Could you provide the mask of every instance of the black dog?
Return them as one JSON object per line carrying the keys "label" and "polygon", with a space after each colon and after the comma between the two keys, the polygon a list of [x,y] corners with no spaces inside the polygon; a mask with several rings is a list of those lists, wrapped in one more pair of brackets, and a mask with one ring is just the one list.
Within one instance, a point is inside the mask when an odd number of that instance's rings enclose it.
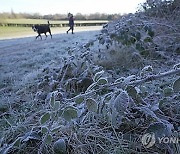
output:
{"label": "black dog", "polygon": [[46,34],[48,31],[51,36],[51,40],[52,38],[52,33],[51,35],[50,24],[48,20],[48,25],[33,25],[32,28],[34,31],[38,33],[38,37],[37,35],[36,40],[40,35],[41,39],[42,39],[41,33],[42,34],[43,32],[46,36],[47,39],[47,36]]}

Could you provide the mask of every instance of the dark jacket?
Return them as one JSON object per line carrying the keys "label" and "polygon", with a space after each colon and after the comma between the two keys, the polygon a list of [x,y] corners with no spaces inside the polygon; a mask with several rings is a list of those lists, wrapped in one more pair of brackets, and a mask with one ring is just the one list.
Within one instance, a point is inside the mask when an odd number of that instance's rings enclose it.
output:
{"label": "dark jacket", "polygon": [[69,26],[74,26],[74,19],[72,15],[70,18],[69,16]]}

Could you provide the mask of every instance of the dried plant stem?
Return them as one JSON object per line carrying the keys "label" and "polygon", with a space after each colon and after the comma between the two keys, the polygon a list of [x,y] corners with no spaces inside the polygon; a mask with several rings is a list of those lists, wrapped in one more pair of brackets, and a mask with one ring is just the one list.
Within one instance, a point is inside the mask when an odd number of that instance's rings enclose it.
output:
{"label": "dried plant stem", "polygon": [[[180,68],[176,69],[174,69],[167,72],[161,73],[156,75],[152,75],[147,77],[143,79],[137,80],[129,83],[128,85],[138,86],[139,85],[143,84],[143,83],[159,79],[164,77],[173,75],[180,74]],[[83,97],[84,96],[90,95],[99,91],[105,88],[113,87],[119,85],[123,83],[114,83],[112,84],[106,84],[95,90],[90,91],[80,95]],[[65,101],[71,101],[76,99],[76,97],[74,97],[70,99],[66,99]]]}

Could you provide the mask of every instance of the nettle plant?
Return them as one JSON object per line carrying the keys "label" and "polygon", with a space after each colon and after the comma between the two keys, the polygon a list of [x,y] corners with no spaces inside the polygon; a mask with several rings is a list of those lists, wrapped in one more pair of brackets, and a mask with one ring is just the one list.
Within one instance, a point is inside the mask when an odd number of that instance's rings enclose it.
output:
{"label": "nettle plant", "polygon": [[[83,92],[76,93],[76,96],[71,98],[65,98],[60,100],[56,100],[57,91],[51,91],[48,99],[46,100],[45,105],[42,105],[43,108],[37,114],[39,119],[38,120],[25,135],[17,137],[14,142],[3,149],[4,153],[8,152],[12,149],[22,149],[28,145],[39,147],[37,151],[43,152],[45,149],[51,153],[68,153],[73,148],[69,145],[87,142],[86,134],[82,133],[83,128],[86,133],[92,126],[95,130],[107,128],[108,133],[114,135],[118,132],[126,133],[134,130],[133,134],[142,135],[143,132],[154,132],[159,136],[167,135],[167,136],[172,134],[174,130],[178,130],[179,128],[177,119],[179,115],[178,109],[180,86],[180,78],[175,76],[180,74],[180,64],[175,65],[172,70],[159,74],[155,74],[152,66],[149,65],[144,67],[138,75],[131,75],[124,77],[117,78],[115,81],[108,77],[106,71],[99,67],[96,71],[91,71],[91,65],[95,66],[90,63],[86,69],[92,72],[92,84]],[[158,82],[154,81],[171,75],[175,78],[168,83]],[[103,144],[101,143],[103,138],[99,137],[99,143],[102,147],[109,140],[103,139]],[[173,105],[173,109],[169,116],[167,113],[168,107]],[[116,136],[117,141],[120,138]],[[83,127],[87,125],[87,129]],[[68,79],[64,81],[66,83]],[[77,137],[78,135],[82,137]]]}
{"label": "nettle plant", "polygon": [[[68,153],[72,148],[70,145],[76,142],[80,143],[83,142],[84,135],[87,141],[86,134],[81,133],[84,128],[87,133],[91,126],[95,129],[101,128],[99,129],[109,128],[106,130],[113,135],[117,135],[118,132],[126,133],[134,130],[133,134],[137,134],[137,138],[142,133],[154,132],[158,137],[169,136],[179,129],[177,118],[179,114],[178,108],[180,88],[180,78],[175,76],[176,74],[180,74],[180,65],[178,64],[170,71],[158,74],[154,74],[152,65],[144,67],[138,75],[132,75],[125,77],[121,77],[112,82],[111,83],[106,75],[106,72],[102,70],[96,72],[93,76],[93,83],[88,87],[84,93],[80,93],[74,97],[56,101],[56,91],[51,92],[50,99],[45,104],[43,109],[39,111],[36,115],[40,114],[39,119],[36,124],[32,126],[30,131],[26,131],[25,135],[17,137],[17,139],[2,150],[6,153],[13,150],[10,149],[21,149],[26,147],[30,144],[32,146],[38,145],[38,151],[43,153],[45,149],[50,152],[55,154],[62,153]],[[163,83],[154,81],[170,75],[174,76],[174,79],[167,85],[163,85]],[[174,105],[171,115],[166,114],[168,107]],[[161,98],[154,100],[155,104],[151,102],[152,97],[159,97]],[[100,136],[98,140],[103,140]],[[101,142],[98,143],[103,145],[100,146],[105,146]],[[81,138],[76,137],[80,134]],[[83,127],[87,125],[86,129]],[[117,141],[119,137],[116,136]]]}
{"label": "nettle plant", "polygon": [[147,24],[148,25],[137,25],[137,27],[133,26],[131,21],[129,21],[128,25],[126,25],[116,33],[111,34],[110,37],[115,40],[116,40],[124,45],[130,46],[131,45],[135,45],[136,49],[142,51],[140,50],[145,50],[145,43],[150,42],[152,43],[153,42],[153,38],[155,34],[154,33],[151,26]]}
{"label": "nettle plant", "polygon": [[[116,80],[112,83],[109,83],[104,71],[102,70],[96,73],[93,78],[93,83],[89,86],[85,92],[78,95],[70,99],[66,99],[62,102],[55,100],[55,93],[52,93],[51,97],[49,101],[49,105],[44,113],[40,119],[41,131],[43,135],[42,139],[44,144],[49,144],[53,143],[53,148],[55,153],[61,152],[66,154],[68,145],[66,137],[62,136],[57,140],[53,140],[53,135],[60,132],[63,127],[70,126],[77,126],[72,128],[78,132],[81,126],[87,124],[98,125],[103,128],[105,126],[109,126],[116,130],[123,130],[127,132],[138,126],[146,126],[147,128],[146,132],[150,131],[155,133],[159,136],[163,136],[164,132],[166,136],[172,135],[172,130],[175,130],[173,125],[175,121],[171,124],[167,119],[167,118],[174,119],[163,114],[163,108],[167,105],[167,101],[172,99],[176,100],[180,91],[180,78],[174,79],[174,82],[170,86],[162,88],[156,86],[155,93],[164,98],[158,99],[156,104],[151,104],[147,102],[150,96],[148,86],[146,86],[146,82],[153,82],[153,81],[169,75],[174,75],[180,73],[180,69],[175,66],[173,70],[164,73],[158,74],[153,74],[153,70],[152,66],[147,66],[142,69],[139,76],[133,75],[126,77],[122,77]],[[178,111],[174,111],[174,115],[176,115]],[[144,128],[139,128],[139,130],[144,130]],[[160,124],[164,127],[159,127]],[[166,118],[162,118],[164,115]]]}
{"label": "nettle plant", "polygon": [[[109,75],[106,70],[94,64],[93,60],[91,59],[94,52],[89,51],[93,44],[92,42],[87,44],[82,53],[73,57],[70,57],[68,62],[57,72],[60,76],[55,75],[52,81],[57,86],[52,86],[51,82],[48,78],[50,71],[48,71],[43,81],[38,86],[40,90],[47,93],[47,97],[42,99],[41,110],[34,114],[39,118],[30,126],[30,130],[21,131],[26,134],[22,136],[19,134],[13,143],[5,145],[0,152],[7,153],[15,149],[22,149],[28,147],[38,147],[39,154],[45,151],[56,154],[63,153],[80,153],[78,147],[82,153],[92,153],[91,149],[97,149],[97,151],[117,153],[118,149],[123,149],[120,153],[124,150],[121,144],[120,138],[124,139],[125,134],[136,135],[138,139],[143,133],[154,132],[158,137],[174,135],[174,132],[179,130],[179,120],[178,122],[179,113],[180,77],[175,75],[180,75],[180,64],[175,65],[170,71],[162,73],[156,74],[152,66],[148,65],[142,68],[140,72],[136,75],[122,76],[113,80]],[[152,46],[156,46],[153,41],[155,33],[152,27],[147,23],[135,23],[130,20],[122,24],[117,23],[114,31],[114,24],[111,32],[111,27],[107,30],[104,29],[105,36],[99,38],[100,43],[112,46],[116,44],[132,48],[146,56],[150,54],[144,54]],[[57,90],[58,86],[64,95],[57,100],[57,95],[61,93]],[[142,144],[138,144],[139,151],[143,151]],[[135,143],[133,150],[138,148]],[[171,147],[165,146],[164,149],[170,149]],[[114,147],[108,147],[114,143]],[[167,79],[170,75],[172,79]],[[90,151],[85,152],[88,148]],[[54,74],[53,69],[51,74]],[[159,148],[162,153],[161,148]]]}
{"label": "nettle plant", "polygon": [[153,39],[155,35],[155,33],[151,25],[147,23],[135,24],[134,25],[132,21],[128,21],[125,25],[120,28],[114,33],[110,34],[110,38],[115,41],[122,45],[129,47],[131,47],[138,51],[143,56],[147,57],[151,55],[150,48],[150,47],[155,46],[155,42],[154,44]]}
{"label": "nettle plant", "polygon": [[106,46],[108,50],[114,50],[120,52],[124,50],[128,51],[128,47],[133,52],[139,53],[139,54],[145,58],[153,58],[158,56],[158,52],[156,53],[160,48],[157,41],[158,34],[156,34],[156,32],[159,28],[166,27],[166,25],[160,24],[153,21],[146,21],[146,16],[138,17],[138,15],[128,15],[126,18],[126,16],[121,19],[120,18],[120,22],[117,21],[109,24],[105,26],[104,27],[101,32],[101,33],[98,38],[100,44],[104,45]]}

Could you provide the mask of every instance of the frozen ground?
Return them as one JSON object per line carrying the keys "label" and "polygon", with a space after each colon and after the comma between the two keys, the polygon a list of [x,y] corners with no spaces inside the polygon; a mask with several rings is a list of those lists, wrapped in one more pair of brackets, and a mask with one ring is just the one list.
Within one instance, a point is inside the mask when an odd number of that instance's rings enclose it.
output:
{"label": "frozen ground", "polygon": [[[17,92],[22,89],[28,85],[34,84],[33,79],[37,77],[42,70],[44,68],[48,66],[54,66],[58,64],[61,59],[67,55],[68,49],[76,47],[88,42],[90,40],[94,39],[97,34],[98,34],[101,27],[97,27],[92,29],[83,29],[75,31],[74,35],[70,34],[66,34],[61,32],[56,31],[51,40],[49,36],[45,41],[44,36],[42,40],[35,40],[36,33],[33,37],[27,37],[21,38],[0,40],[0,102],[5,101],[12,102],[17,101]],[[24,99],[28,97],[24,97]]]}

